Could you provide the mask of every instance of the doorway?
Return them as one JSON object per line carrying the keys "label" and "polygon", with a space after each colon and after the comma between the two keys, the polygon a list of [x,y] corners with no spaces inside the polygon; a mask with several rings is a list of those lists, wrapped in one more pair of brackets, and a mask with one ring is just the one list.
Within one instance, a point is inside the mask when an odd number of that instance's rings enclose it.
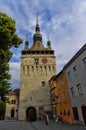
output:
{"label": "doorway", "polygon": [[82,106],[81,108],[83,117],[84,123],[86,126],[86,106]]}
{"label": "doorway", "polygon": [[79,117],[77,107],[73,107],[73,115],[75,120],[79,120]]}
{"label": "doorway", "polygon": [[11,111],[11,118],[14,118],[14,112],[16,111],[12,110]]}
{"label": "doorway", "polygon": [[29,107],[28,109],[27,107],[26,114],[26,120],[29,122],[36,121],[37,117],[36,113],[36,109],[33,107]]}

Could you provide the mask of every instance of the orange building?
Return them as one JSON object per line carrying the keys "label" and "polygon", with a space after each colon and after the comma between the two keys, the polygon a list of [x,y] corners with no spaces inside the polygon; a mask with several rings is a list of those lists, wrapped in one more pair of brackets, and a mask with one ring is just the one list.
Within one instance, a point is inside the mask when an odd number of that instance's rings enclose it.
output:
{"label": "orange building", "polygon": [[[54,84],[53,85],[53,87],[50,86],[51,90],[50,88],[51,98],[52,111],[56,109],[56,113],[55,110],[53,113],[55,117],[57,115],[55,114],[60,115],[61,115],[62,119],[62,122],[65,123],[70,123],[71,125],[72,121],[72,113],[70,99],[67,85],[67,81],[65,73],[62,71],[60,73],[53,78],[53,81],[51,77],[50,83]],[[51,95],[55,94],[54,95],[54,96]]]}

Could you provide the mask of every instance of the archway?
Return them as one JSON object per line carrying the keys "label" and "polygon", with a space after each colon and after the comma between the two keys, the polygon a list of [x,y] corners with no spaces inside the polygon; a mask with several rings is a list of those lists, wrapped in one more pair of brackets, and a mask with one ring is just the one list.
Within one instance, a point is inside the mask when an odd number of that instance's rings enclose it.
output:
{"label": "archway", "polygon": [[36,109],[33,107],[29,107],[28,109],[27,107],[26,114],[26,120],[30,122],[32,121],[36,121],[37,117],[36,113]]}

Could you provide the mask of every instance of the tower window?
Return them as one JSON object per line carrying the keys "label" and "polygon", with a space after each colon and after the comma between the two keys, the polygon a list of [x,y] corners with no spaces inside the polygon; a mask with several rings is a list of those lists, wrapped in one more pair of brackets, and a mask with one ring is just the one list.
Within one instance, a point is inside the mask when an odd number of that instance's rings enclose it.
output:
{"label": "tower window", "polygon": [[53,73],[55,70],[54,65],[53,67]]}
{"label": "tower window", "polygon": [[49,66],[49,70],[51,71],[51,66]]}
{"label": "tower window", "polygon": [[23,65],[23,74],[25,74],[25,67]]}
{"label": "tower window", "polygon": [[46,86],[45,81],[42,81],[42,87],[45,87]]}
{"label": "tower window", "polygon": [[35,64],[38,65],[39,63],[39,59],[35,59]]}
{"label": "tower window", "polygon": [[29,65],[27,68],[28,72],[28,76],[29,74]]}

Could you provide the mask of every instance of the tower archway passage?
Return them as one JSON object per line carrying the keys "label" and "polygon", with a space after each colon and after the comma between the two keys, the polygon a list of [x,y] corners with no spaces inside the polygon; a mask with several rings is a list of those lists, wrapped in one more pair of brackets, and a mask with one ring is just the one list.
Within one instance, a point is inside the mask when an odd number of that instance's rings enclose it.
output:
{"label": "tower archway passage", "polygon": [[28,109],[27,107],[26,114],[26,120],[29,122],[36,121],[37,117],[36,110],[34,107],[29,107]]}

